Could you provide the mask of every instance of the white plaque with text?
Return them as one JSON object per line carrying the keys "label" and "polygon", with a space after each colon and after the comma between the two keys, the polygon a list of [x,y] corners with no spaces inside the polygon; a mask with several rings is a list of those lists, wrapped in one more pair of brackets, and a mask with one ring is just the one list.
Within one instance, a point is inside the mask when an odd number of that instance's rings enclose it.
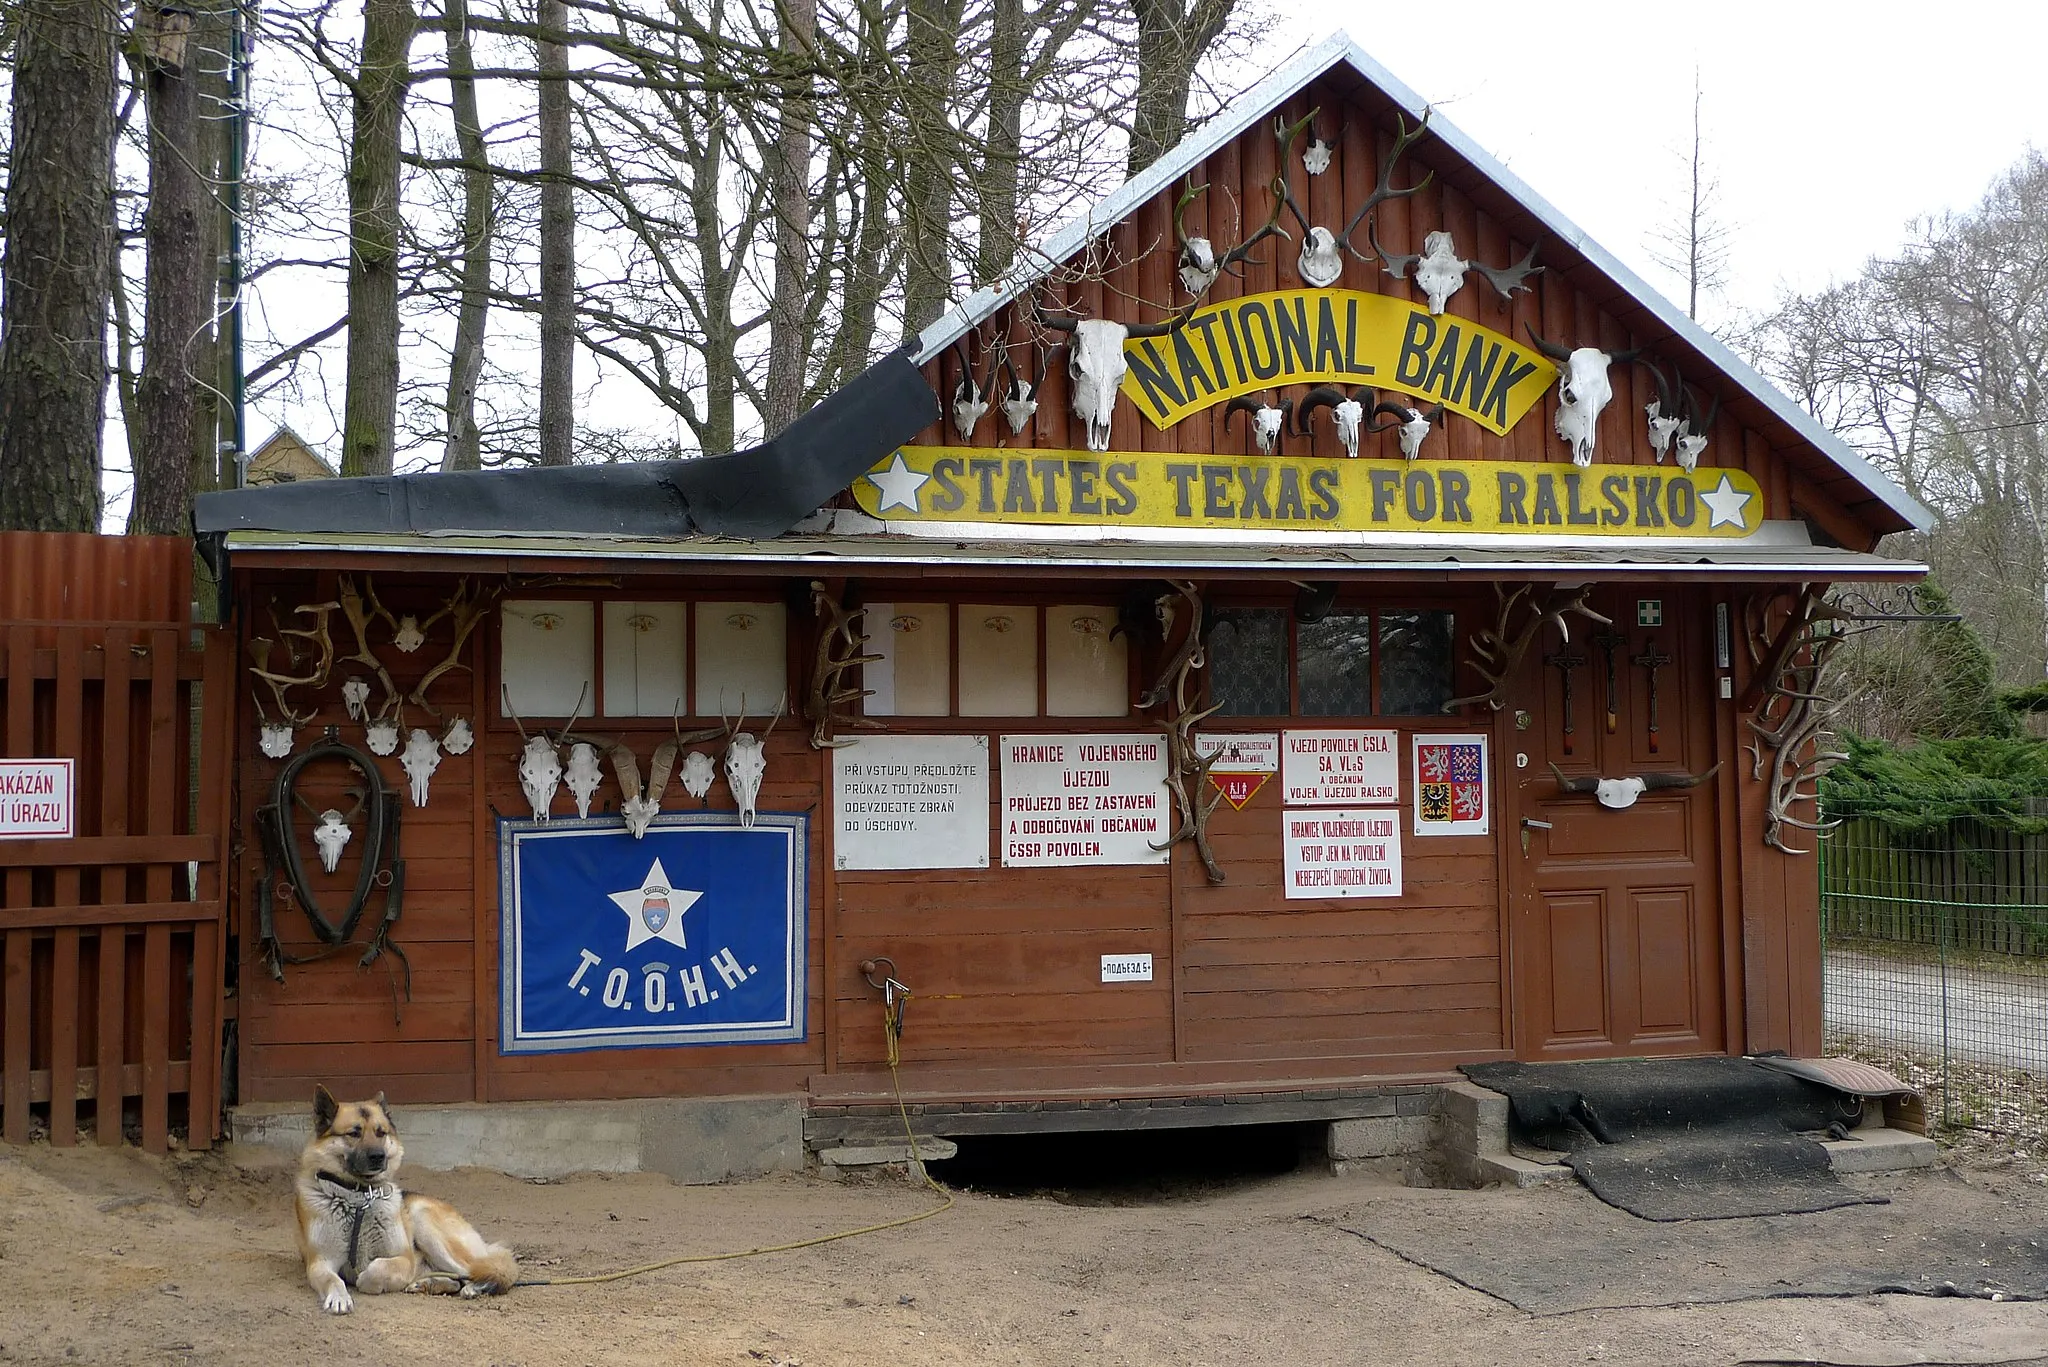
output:
{"label": "white plaque with text", "polygon": [[1149,953],[1106,955],[1100,955],[1102,982],[1149,982],[1153,980],[1153,956]]}
{"label": "white plaque with text", "polygon": [[1280,737],[1278,733],[1222,733],[1198,732],[1195,737],[1197,758],[1206,759],[1213,754],[1218,757],[1212,768],[1213,773],[1276,773],[1279,767]]}
{"label": "white plaque with text", "polygon": [[0,759],[0,838],[61,838],[75,836],[75,761],[67,759]]}
{"label": "white plaque with text", "polygon": [[1402,892],[1401,811],[1392,808],[1287,810],[1283,814],[1285,896],[1289,899],[1378,897],[1397,897]]}
{"label": "white plaque with text", "polygon": [[990,768],[986,736],[869,736],[833,751],[835,850],[837,868],[853,870],[898,870],[989,867]]}
{"label": "white plaque with text", "polygon": [[1152,847],[1165,844],[1171,831],[1172,816],[1166,785],[1166,743],[1158,734],[1117,735],[1007,735],[1000,738],[1002,798],[1001,831],[1003,865],[1016,868],[1168,863],[1169,851]]}
{"label": "white plaque with text", "polygon": [[1321,805],[1399,803],[1399,757],[1394,730],[1308,730],[1285,732],[1282,738],[1282,764],[1283,800],[1289,804]]}

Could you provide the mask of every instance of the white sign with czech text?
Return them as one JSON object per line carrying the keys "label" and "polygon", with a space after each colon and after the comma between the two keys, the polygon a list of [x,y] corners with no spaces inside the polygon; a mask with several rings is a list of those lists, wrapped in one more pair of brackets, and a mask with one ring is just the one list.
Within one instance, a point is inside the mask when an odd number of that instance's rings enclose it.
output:
{"label": "white sign with czech text", "polygon": [[1283,835],[1285,894],[1288,899],[1398,897],[1403,889],[1399,809],[1289,809],[1283,813]]}
{"label": "white sign with czech text", "polygon": [[1291,805],[1343,805],[1399,803],[1399,757],[1396,732],[1392,730],[1309,730],[1285,732],[1282,738],[1282,777],[1284,802]]}
{"label": "white sign with czech text", "polygon": [[1007,867],[1163,864],[1168,862],[1167,842],[1171,829],[1164,738],[1156,734],[1116,735],[1007,735],[1000,737],[1002,801],[1002,864]]}
{"label": "white sign with czech text", "polygon": [[75,836],[75,762],[71,759],[0,759],[0,838],[59,838]]}

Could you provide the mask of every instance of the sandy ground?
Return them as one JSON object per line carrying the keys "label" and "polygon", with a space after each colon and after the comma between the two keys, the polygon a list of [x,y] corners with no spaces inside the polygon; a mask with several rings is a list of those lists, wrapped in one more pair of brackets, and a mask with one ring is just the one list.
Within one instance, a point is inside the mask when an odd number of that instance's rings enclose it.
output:
{"label": "sandy ground", "polygon": [[[351,1317],[320,1314],[291,1249],[289,1177],[283,1168],[243,1169],[218,1154],[153,1159],[130,1150],[56,1149],[0,1147],[0,1362],[203,1364],[679,1364],[1182,1364],[1722,1363],[1772,1361],[1884,1364],[2048,1361],[2048,1304],[1899,1296],[1758,1300],[1532,1316],[1408,1262],[1337,1225],[1370,1221],[1384,1203],[1446,1198],[1383,1179],[1304,1172],[1125,1193],[959,1194],[954,1209],[906,1228],[787,1253],[681,1267],[608,1286],[523,1288],[504,1298],[360,1297]],[[407,1186],[452,1200],[489,1235],[513,1243],[534,1275],[604,1271],[672,1255],[744,1249],[877,1222],[929,1207],[934,1195],[900,1180],[845,1185],[794,1176],[720,1187],[680,1187],[660,1178],[591,1176],[540,1185],[483,1172],[409,1172]],[[1942,1191],[1962,1181],[2048,1227],[2048,1186],[2008,1157],[1999,1166],[1881,1181],[1898,1194],[1901,1220],[1940,1220]],[[1488,1201],[1551,1202],[1565,1219],[1579,1193],[1460,1192],[1458,1209],[1483,1219]]]}

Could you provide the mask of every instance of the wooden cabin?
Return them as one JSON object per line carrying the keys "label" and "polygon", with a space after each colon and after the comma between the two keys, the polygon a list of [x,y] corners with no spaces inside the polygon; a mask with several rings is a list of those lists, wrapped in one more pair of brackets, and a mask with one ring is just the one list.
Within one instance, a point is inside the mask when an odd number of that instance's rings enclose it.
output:
{"label": "wooden cabin", "polygon": [[[316,1081],[414,1103],[765,1095],[798,1098],[813,1116],[906,1095],[936,1116],[1186,1100],[1325,1098],[1440,1078],[1469,1061],[1820,1050],[1821,974],[1807,733],[1785,714],[1823,592],[1924,573],[1875,549],[1928,514],[1352,45],[1338,38],[1304,54],[1046,244],[1038,267],[971,298],[762,448],[693,462],[368,479],[205,496],[197,521],[222,565],[250,676],[238,733],[237,1074],[242,1102],[301,1101]],[[382,718],[398,856],[357,798],[361,769],[330,751],[277,780],[326,735],[361,753]],[[314,856],[324,812],[351,829],[332,874]],[[417,803],[399,758],[410,743],[435,752]]]}

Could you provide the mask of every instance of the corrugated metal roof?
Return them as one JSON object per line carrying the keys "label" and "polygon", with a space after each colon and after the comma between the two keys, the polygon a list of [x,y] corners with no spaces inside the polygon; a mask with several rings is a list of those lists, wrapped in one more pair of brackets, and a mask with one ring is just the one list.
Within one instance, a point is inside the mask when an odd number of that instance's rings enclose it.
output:
{"label": "corrugated metal roof", "polygon": [[1416,120],[1430,112],[1429,130],[1478,173],[1520,204],[1552,235],[1569,245],[1628,294],[1658,322],[1743,389],[1781,423],[1908,524],[1923,531],[1933,524],[1932,513],[1597,243],[1480,146],[1363,51],[1349,35],[1339,31],[1273,73],[1144,171],[1067,223],[1028,256],[1031,262],[1003,285],[980,290],[919,334],[917,361],[922,364],[958,340],[1083,247],[1263,118],[1267,113],[1332,68],[1345,64]]}

